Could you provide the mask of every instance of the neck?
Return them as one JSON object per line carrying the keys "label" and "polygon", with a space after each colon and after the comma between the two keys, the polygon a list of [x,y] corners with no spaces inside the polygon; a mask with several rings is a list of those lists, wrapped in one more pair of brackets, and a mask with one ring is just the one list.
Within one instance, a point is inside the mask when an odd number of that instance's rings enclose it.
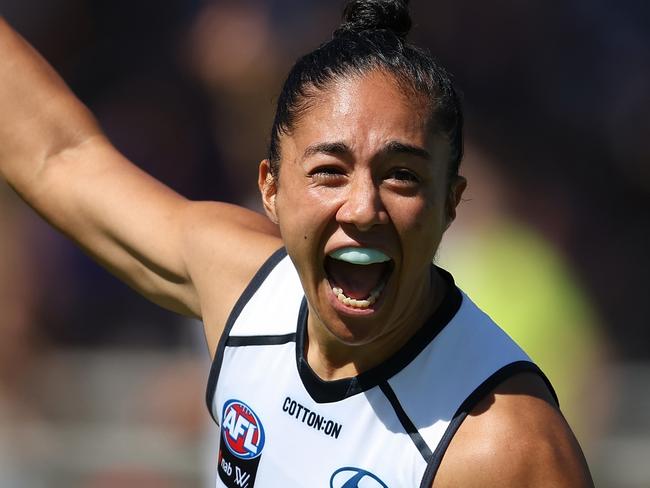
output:
{"label": "neck", "polygon": [[446,282],[437,271],[430,274],[430,278],[425,280],[426,286],[420,287],[421,293],[413,299],[406,311],[394,319],[389,327],[386,327],[383,333],[362,344],[352,344],[344,343],[329,330],[317,317],[310,307],[310,312],[307,325],[307,336],[305,356],[312,370],[322,379],[328,381],[356,376],[380,364],[398,352],[425,323],[441,303],[447,288]]}

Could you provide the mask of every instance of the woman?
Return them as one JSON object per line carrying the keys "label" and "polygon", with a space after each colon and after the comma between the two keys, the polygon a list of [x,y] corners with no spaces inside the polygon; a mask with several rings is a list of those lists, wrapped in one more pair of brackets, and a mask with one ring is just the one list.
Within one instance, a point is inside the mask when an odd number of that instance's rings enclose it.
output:
{"label": "woman", "polygon": [[217,486],[437,486],[592,486],[580,449],[557,407],[550,385],[528,357],[456,288],[450,275],[431,264],[443,234],[453,220],[466,183],[457,173],[462,153],[462,111],[448,75],[425,53],[405,42],[411,23],[405,1],[349,1],[343,22],[329,42],[299,60],[290,73],[278,103],[269,157],[259,164],[259,185],[267,217],[224,203],[187,201],[125,160],[105,138],[92,117],[39,56],[4,23],[0,27],[0,104],[12,120],[0,126],[0,173],[25,200],[108,269],[151,300],[171,310],[201,318],[214,361],[208,391],[208,405],[221,430]]}

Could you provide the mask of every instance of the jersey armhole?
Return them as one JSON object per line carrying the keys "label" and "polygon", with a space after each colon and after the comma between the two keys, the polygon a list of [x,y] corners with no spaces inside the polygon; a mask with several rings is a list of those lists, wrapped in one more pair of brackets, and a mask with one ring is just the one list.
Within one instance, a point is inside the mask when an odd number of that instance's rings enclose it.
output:
{"label": "jersey armhole", "polygon": [[557,406],[559,407],[559,401],[555,391],[550,382],[546,376],[537,365],[529,361],[522,360],[511,363],[498,370],[477,387],[466,399],[457,410],[447,428],[443,436],[428,462],[419,488],[431,488],[433,481],[442,461],[444,455],[453,437],[468,414],[482,398],[504,381],[522,372],[531,372],[539,375],[545,383],[551,394]]}
{"label": "jersey armhole", "polygon": [[273,253],[258,270],[238,299],[230,313],[223,331],[220,338],[212,363],[208,379],[205,398],[207,407],[210,414],[214,421],[218,424],[217,420],[212,409],[213,398],[216,391],[217,383],[223,360],[223,356],[227,341],[234,324],[244,308],[258,289],[278,263],[287,256],[286,249],[283,247]]}

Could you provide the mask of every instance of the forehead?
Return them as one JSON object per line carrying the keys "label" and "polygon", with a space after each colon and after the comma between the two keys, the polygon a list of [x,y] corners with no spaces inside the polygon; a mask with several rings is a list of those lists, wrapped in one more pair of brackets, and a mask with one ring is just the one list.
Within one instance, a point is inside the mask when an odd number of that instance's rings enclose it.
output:
{"label": "forehead", "polygon": [[282,142],[283,150],[296,151],[315,143],[341,141],[352,147],[355,153],[363,154],[392,141],[399,141],[422,147],[430,147],[433,142],[428,129],[429,119],[429,107],[423,96],[414,94],[400,86],[394,76],[378,71],[374,71],[366,74],[350,76],[336,80],[324,89],[309,94],[309,106],[301,115],[290,134],[284,137]]}

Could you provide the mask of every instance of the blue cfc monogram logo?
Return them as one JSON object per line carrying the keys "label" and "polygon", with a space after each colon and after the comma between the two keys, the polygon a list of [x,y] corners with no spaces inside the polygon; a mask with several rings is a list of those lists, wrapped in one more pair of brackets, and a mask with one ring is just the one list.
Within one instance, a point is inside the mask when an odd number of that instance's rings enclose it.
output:
{"label": "blue cfc monogram logo", "polygon": [[388,486],[375,475],[369,472],[359,468],[349,467],[343,467],[335,471],[332,475],[330,481],[330,488],[388,488]]}

